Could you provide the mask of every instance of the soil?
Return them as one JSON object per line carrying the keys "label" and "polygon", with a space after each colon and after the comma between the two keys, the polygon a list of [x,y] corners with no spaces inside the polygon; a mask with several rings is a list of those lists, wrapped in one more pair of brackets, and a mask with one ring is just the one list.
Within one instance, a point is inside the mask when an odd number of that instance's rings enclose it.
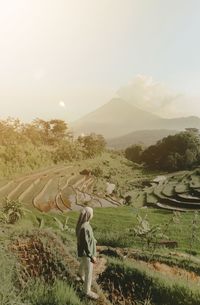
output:
{"label": "soil", "polygon": [[176,267],[171,267],[165,264],[159,262],[151,263],[147,263],[143,262],[141,263],[145,264],[151,269],[166,275],[166,274],[172,276],[176,276],[187,279],[189,281],[191,281],[200,282],[200,276],[196,275],[194,272],[190,272],[180,268]]}
{"label": "soil", "polygon": [[200,283],[200,276],[199,276],[193,272],[190,272],[178,267],[174,266],[170,266],[166,264],[158,262],[147,262],[140,260],[132,259],[134,250],[118,248],[98,247],[98,251],[100,256],[94,271],[97,281],[104,291],[104,292],[109,300],[113,305],[135,305],[139,303],[135,301],[136,299],[135,288],[131,281],[126,279],[125,275],[120,271],[118,272],[107,267],[107,261],[106,257],[101,257],[102,254],[109,256],[116,257],[132,262],[136,262],[156,272],[173,277],[184,279],[189,282],[193,282]]}

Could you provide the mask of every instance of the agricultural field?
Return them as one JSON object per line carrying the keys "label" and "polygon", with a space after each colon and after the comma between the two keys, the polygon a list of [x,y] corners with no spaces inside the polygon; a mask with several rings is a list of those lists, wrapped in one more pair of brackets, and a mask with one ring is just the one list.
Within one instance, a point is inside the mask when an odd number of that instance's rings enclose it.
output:
{"label": "agricultural field", "polygon": [[[200,304],[199,286],[200,282],[200,218],[198,207],[199,170],[181,172],[168,175],[148,172],[125,159],[120,154],[106,153],[92,160],[86,160],[82,163],[76,162],[56,166],[29,174],[0,181],[1,214],[0,221],[0,236],[1,240],[0,255],[0,267],[3,283],[0,287],[0,305],[23,305],[123,305],[161,305],[195,305]],[[98,293],[100,297],[98,301],[90,301],[83,293],[83,287],[76,279],[78,264],[76,246],[75,228],[79,213],[79,209],[86,205],[91,205],[94,209],[94,217],[91,222],[97,242],[98,260],[94,268],[93,290]],[[109,194],[107,188],[109,183],[116,186],[115,191]],[[192,209],[183,204],[190,204],[192,199]]]}
{"label": "agricultural field", "polygon": [[[138,195],[138,184],[142,190],[142,185],[145,179],[141,169],[139,169],[130,162],[119,155],[112,153],[104,153],[103,155],[91,160],[87,160],[81,163],[75,162],[64,165],[59,165],[40,171],[18,177],[12,177],[6,180],[2,179],[0,182],[0,202],[3,203],[6,199],[20,202],[27,207],[34,207],[40,211],[47,212],[51,210],[63,211],[78,210],[85,205],[89,205],[93,207],[116,207],[124,204],[126,195],[135,190],[136,195]],[[109,185],[114,185],[113,192],[108,192]]]}
{"label": "agricultural field", "polygon": [[152,186],[146,190],[145,189],[145,194],[146,198],[145,203],[148,206],[156,206],[160,208],[175,211],[189,211],[187,210],[194,211],[200,209],[200,169],[198,168],[192,171],[187,171],[171,174],[166,175],[164,179],[160,181],[152,181]]}

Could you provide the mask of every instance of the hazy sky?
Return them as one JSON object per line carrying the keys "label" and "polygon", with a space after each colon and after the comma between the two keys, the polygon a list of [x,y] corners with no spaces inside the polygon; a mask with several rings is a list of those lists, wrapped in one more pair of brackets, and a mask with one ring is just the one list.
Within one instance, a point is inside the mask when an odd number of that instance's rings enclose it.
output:
{"label": "hazy sky", "polygon": [[17,116],[27,121],[39,116],[45,119],[54,118],[60,118],[71,121],[105,103],[118,92],[119,95],[128,98],[133,97],[137,106],[160,114],[164,116],[170,116],[191,114],[200,115],[200,0],[194,0],[25,0],[0,0],[0,91],[1,119],[10,116]]}

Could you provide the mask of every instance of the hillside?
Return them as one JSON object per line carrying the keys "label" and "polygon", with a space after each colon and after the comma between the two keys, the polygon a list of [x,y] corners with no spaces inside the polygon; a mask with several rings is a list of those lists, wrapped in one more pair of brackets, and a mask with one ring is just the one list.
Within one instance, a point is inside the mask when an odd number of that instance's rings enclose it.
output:
{"label": "hillside", "polygon": [[120,137],[109,139],[107,140],[107,144],[109,148],[120,149],[124,149],[131,145],[136,144],[142,144],[145,146],[149,146],[154,144],[159,140],[169,135],[173,135],[179,132],[176,130],[168,130],[164,129],[158,130],[152,129],[154,130],[143,130],[135,131],[126,135]]}
{"label": "hillside", "polygon": [[[182,217],[158,210],[152,209],[139,210],[140,217],[138,215],[138,210],[134,210],[133,207],[118,207],[120,208],[95,209],[92,224],[98,243],[97,251],[98,255],[97,263],[94,268],[92,290],[99,294],[99,299],[95,301],[90,300],[83,292],[83,284],[77,281],[77,273],[79,265],[76,254],[76,246],[75,227],[78,216],[78,212],[60,213],[53,211],[49,213],[41,213],[36,210],[27,210],[20,220],[8,226],[2,223],[0,224],[1,234],[0,268],[2,281],[0,288],[0,293],[2,297],[1,305],[17,305],[21,304],[40,305],[115,305],[123,304],[128,305],[150,304],[155,305],[165,304],[170,305],[198,305],[200,301],[199,285],[200,281],[198,229],[194,233],[194,219],[192,213],[183,213]],[[140,218],[146,222],[151,229],[159,228],[160,238],[156,234],[147,239],[143,236],[133,234],[133,229],[138,230]],[[169,241],[178,244],[174,250],[161,247],[162,232],[169,237]],[[196,240],[190,242],[190,236],[195,233]],[[150,248],[149,243],[154,244],[156,239],[156,248]],[[176,217],[178,224],[171,221]]]}
{"label": "hillside", "polygon": [[[122,205],[127,192],[131,190],[137,191],[138,184],[142,185],[144,179],[142,170],[120,155],[106,152],[97,157],[79,162],[74,161],[67,164],[57,165],[41,170],[35,171],[29,174],[0,179],[0,203],[6,203],[5,197],[9,201],[18,201],[27,207],[36,209],[42,212],[48,212],[52,211],[63,212],[74,210],[79,210],[86,204],[95,207],[116,207]],[[117,186],[112,196],[107,197],[107,190],[109,182]],[[147,173],[144,178],[152,180],[152,176]],[[123,175],[126,171],[126,176]],[[133,184],[135,180],[135,186]]]}
{"label": "hillside", "polygon": [[94,132],[103,135],[106,139],[118,137],[125,135],[134,131],[151,129],[183,130],[188,127],[200,128],[200,118],[192,116],[190,117],[184,117],[169,119],[165,119],[153,114],[146,111],[141,110],[136,107],[131,105],[124,100],[115,98],[110,101],[106,104],[99,108],[76,121],[71,124],[72,130],[75,136],[82,134]]}
{"label": "hillside", "polygon": [[[199,185],[199,170],[170,175],[166,175],[166,180],[158,185],[158,178],[154,179],[156,174],[150,173],[123,158],[119,153],[110,153],[106,152],[97,158],[81,161],[73,162],[48,168],[9,180],[0,180],[0,197],[7,196],[7,200],[0,208],[1,217],[0,222],[1,241],[0,258],[0,267],[2,282],[0,286],[1,305],[73,305],[117,305],[121,304],[130,305],[148,304],[157,305],[163,304],[170,305],[198,305],[200,301],[199,285],[200,281],[200,274],[199,259],[200,249],[198,236],[200,232],[199,219],[199,213],[173,213],[171,209],[179,211],[177,204],[177,195],[181,205],[190,210],[191,201],[196,200],[195,209],[198,210],[197,196]],[[86,205],[94,206],[94,217],[91,222],[95,237],[98,241],[97,254],[97,263],[94,267],[92,290],[98,293],[99,298],[96,302],[91,300],[83,293],[83,284],[78,281],[77,276],[79,264],[77,259],[75,230],[80,208]],[[107,194],[104,199],[106,186],[108,181],[115,184],[117,188],[112,196]],[[131,194],[131,200],[126,202],[126,206],[122,206],[114,199]],[[92,172],[88,175],[82,173],[84,169]],[[92,194],[92,200],[88,200],[88,194]]]}

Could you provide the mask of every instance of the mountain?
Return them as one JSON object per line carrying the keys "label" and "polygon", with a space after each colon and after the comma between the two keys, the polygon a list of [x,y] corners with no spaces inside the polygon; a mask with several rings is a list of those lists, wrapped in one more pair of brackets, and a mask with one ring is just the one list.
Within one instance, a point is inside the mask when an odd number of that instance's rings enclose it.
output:
{"label": "mountain", "polygon": [[142,129],[160,118],[157,116],[139,109],[120,99],[112,99],[111,101],[73,123],[71,126],[74,133],[76,135],[83,133],[85,134],[93,132],[101,134],[105,136],[105,138],[110,138],[115,137],[126,134],[134,130]]}
{"label": "mountain", "polygon": [[163,129],[159,130],[160,129],[155,129],[153,130],[143,130],[135,131],[126,135],[119,137],[107,140],[107,144],[109,148],[120,149],[124,149],[134,144],[141,144],[145,146],[149,146],[154,144],[159,140],[169,135],[173,135],[179,132],[180,131],[174,130],[167,130]]}
{"label": "mountain", "polygon": [[187,127],[191,127],[200,128],[200,119],[197,117],[186,117],[170,119],[164,119],[156,115],[140,109],[136,107],[131,105],[127,102],[119,98],[115,98],[110,101],[96,110],[90,113],[71,124],[72,130],[75,136],[82,134],[82,133],[87,134],[93,132],[103,135],[106,139],[112,138],[119,137],[138,130],[161,129],[178,130],[183,130]]}

